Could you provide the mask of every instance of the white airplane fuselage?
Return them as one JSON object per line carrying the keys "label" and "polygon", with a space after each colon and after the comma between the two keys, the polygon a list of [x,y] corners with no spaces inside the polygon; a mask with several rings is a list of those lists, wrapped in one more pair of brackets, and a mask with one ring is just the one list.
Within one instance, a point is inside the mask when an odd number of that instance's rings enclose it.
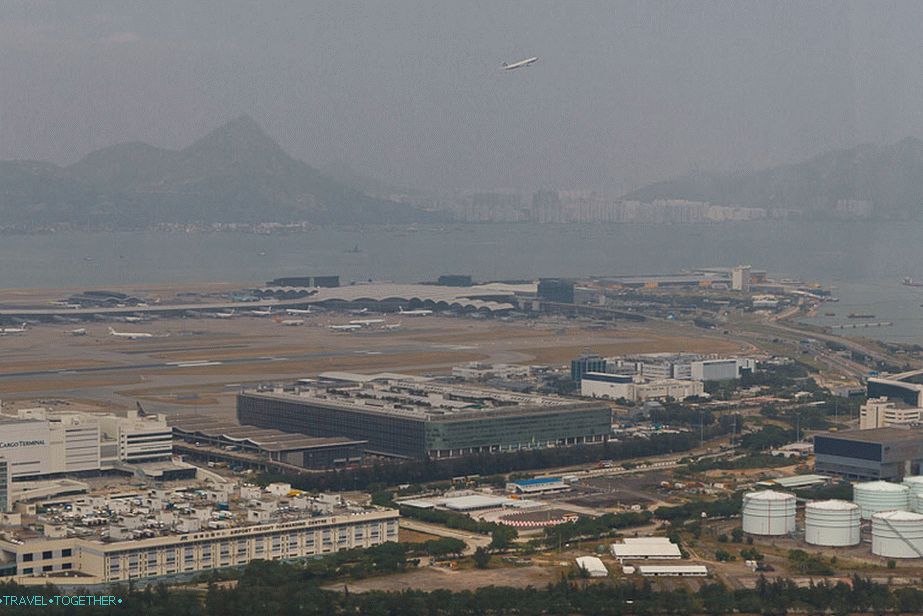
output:
{"label": "white airplane fuselage", "polygon": [[525,67],[530,65],[538,61],[538,57],[532,57],[527,59],[516,62],[511,64],[503,63],[503,70],[512,70]]}
{"label": "white airplane fuselage", "polygon": [[130,340],[140,339],[147,338],[152,338],[154,334],[143,332],[118,332],[110,327],[109,330],[110,335],[117,337],[126,338]]}

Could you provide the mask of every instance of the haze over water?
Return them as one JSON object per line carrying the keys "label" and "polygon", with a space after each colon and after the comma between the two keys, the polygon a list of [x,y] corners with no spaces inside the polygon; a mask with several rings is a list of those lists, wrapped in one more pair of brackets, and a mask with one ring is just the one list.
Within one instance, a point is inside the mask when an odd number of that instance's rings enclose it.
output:
{"label": "haze over water", "polygon": [[140,232],[110,233],[69,232],[44,235],[13,235],[0,237],[0,287],[69,287],[229,281],[257,285],[278,276],[306,274],[340,274],[343,284],[371,279],[410,282],[432,280],[444,273],[470,274],[479,280],[674,272],[698,267],[749,264],[772,275],[799,278],[833,287],[841,302],[827,306],[837,317],[818,317],[819,323],[846,323],[849,311],[874,314],[877,320],[894,321],[894,327],[844,332],[890,340],[923,343],[923,289],[901,286],[903,276],[923,280],[923,223],[776,222],[710,225],[460,225],[350,229],[320,229],[288,235]]}

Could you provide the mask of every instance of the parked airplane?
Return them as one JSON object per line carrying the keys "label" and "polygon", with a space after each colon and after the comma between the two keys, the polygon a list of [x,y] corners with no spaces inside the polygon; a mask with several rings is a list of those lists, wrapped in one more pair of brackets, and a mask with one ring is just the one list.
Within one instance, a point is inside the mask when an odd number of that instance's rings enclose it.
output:
{"label": "parked airplane", "polygon": [[119,332],[115,331],[112,327],[109,327],[109,334],[113,336],[126,338],[130,340],[140,339],[145,338],[152,338],[154,334],[143,332]]}
{"label": "parked airplane", "polygon": [[125,316],[123,321],[131,323],[140,322],[144,320],[144,318],[139,316]]}
{"label": "parked airplane", "polygon": [[353,315],[360,315],[368,313],[368,308],[360,308],[362,309],[357,309],[349,310],[349,313]]}
{"label": "parked airplane", "polygon": [[358,320],[351,320],[349,323],[353,325],[369,326],[386,322],[385,319],[360,319]]}
{"label": "parked airplane", "polygon": [[86,336],[87,332],[88,331],[84,328],[77,328],[79,329],[74,329],[69,332],[73,336]]}
{"label": "parked airplane", "polygon": [[280,323],[284,326],[302,326],[306,322],[302,319],[288,319],[286,320],[281,320]]}
{"label": "parked airplane", "polygon": [[265,309],[255,309],[250,311],[250,315],[261,317],[269,316],[273,316],[272,307]]}
{"label": "parked airplane", "polygon": [[348,324],[343,325],[330,325],[329,328],[335,331],[354,331],[362,329],[362,325]]}
{"label": "parked airplane", "polygon": [[530,57],[530,58],[509,64],[505,62],[502,63],[502,68],[505,70],[512,70],[528,66],[538,61],[539,57]]}
{"label": "parked airplane", "polygon": [[401,323],[394,323],[390,324],[384,324],[383,327],[385,329],[392,330],[397,329],[401,327]]}
{"label": "parked airplane", "polygon": [[303,309],[299,309],[291,308],[285,310],[286,314],[293,315],[309,315],[315,313],[311,308]]}
{"label": "parked airplane", "polygon": [[419,309],[411,310],[407,311],[403,310],[403,307],[399,307],[399,314],[404,315],[411,317],[417,317],[428,316],[433,314],[433,310],[423,309]]}
{"label": "parked airplane", "polygon": [[229,311],[221,311],[213,313],[212,314],[213,317],[219,319],[230,319],[237,315],[233,309]]}
{"label": "parked airplane", "polygon": [[27,323],[22,323],[20,327],[16,327],[4,328],[0,329],[0,334],[16,334],[25,333],[27,330]]}

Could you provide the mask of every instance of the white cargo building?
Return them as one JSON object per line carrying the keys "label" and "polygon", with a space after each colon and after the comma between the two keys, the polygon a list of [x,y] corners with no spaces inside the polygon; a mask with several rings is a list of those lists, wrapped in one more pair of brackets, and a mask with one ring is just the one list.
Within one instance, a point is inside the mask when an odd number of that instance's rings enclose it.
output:
{"label": "white cargo building", "polygon": [[669,398],[680,400],[695,396],[700,396],[704,394],[703,382],[677,380],[673,379],[663,379],[644,382],[635,382],[633,376],[591,372],[582,374],[581,383],[581,395],[586,397],[605,398],[614,400],[623,399],[636,402],[641,402],[649,400],[660,400]]}
{"label": "white cargo building", "polygon": [[610,549],[613,556],[621,561],[631,559],[645,560],[650,559],[681,559],[682,555],[679,546],[673,543],[666,537],[639,537],[637,538],[625,538],[622,543],[613,543]]}
{"label": "white cargo building", "polygon": [[52,411],[42,408],[20,409],[15,415],[0,415],[0,455],[8,461],[10,479],[39,478],[44,476],[111,469],[119,462],[145,462],[169,459],[172,454],[172,432],[162,417],[154,415],[139,416],[136,411],[129,411],[125,417],[68,411]]}
{"label": "white cargo building", "polygon": [[608,577],[608,570],[600,559],[594,556],[584,556],[576,558],[576,562],[578,567],[583,570],[591,577]]}

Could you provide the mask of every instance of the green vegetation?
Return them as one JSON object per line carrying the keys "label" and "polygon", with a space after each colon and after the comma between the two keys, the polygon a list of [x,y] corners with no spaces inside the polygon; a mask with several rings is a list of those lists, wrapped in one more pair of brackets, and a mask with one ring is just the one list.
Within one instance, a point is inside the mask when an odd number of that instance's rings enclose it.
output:
{"label": "green vegetation", "polygon": [[687,472],[696,473],[711,470],[735,470],[776,467],[792,465],[793,461],[782,456],[774,456],[766,454],[753,454],[730,459],[725,458],[713,459],[708,459],[690,463],[686,468]]}
{"label": "green vegetation", "polygon": [[544,541],[547,546],[554,547],[576,540],[596,539],[608,536],[617,530],[641,526],[649,524],[653,516],[650,512],[627,512],[618,514],[608,513],[594,518],[588,517],[582,517],[574,522],[570,522],[549,527],[544,530]]}
{"label": "green vegetation", "polygon": [[470,532],[492,535],[493,539],[509,543],[518,537],[517,531],[513,528],[493,522],[480,521],[463,514],[432,509],[424,509],[404,506],[399,509],[402,517],[417,519],[424,522],[444,525],[448,528],[463,530]]}
{"label": "green vegetation", "polygon": [[[453,592],[449,590],[352,593],[346,583],[340,592],[323,591],[318,586],[331,582],[299,564],[256,561],[240,572],[237,587],[220,587],[211,583],[205,595],[159,586],[116,588],[111,592],[125,602],[116,608],[26,607],[14,609],[17,614],[46,616],[122,614],[128,616],[246,616],[257,614],[276,614],[280,616],[333,616],[361,614],[365,616],[444,616],[497,615],[538,616],[553,614],[614,616],[675,614],[684,615],[737,613],[779,615],[791,612],[810,614],[898,613],[915,614],[923,613],[923,590],[912,588],[892,588],[855,576],[848,582],[822,582],[799,588],[792,580],[759,578],[754,588],[731,589],[719,583],[705,583],[695,595],[682,587],[659,592],[648,582],[589,583],[585,580],[561,581],[542,588],[486,587],[471,591]],[[24,587],[9,583],[0,585],[0,595],[41,595],[47,597],[60,593],[54,586]]]}
{"label": "green vegetation", "polygon": [[483,569],[487,568],[491,557],[490,553],[482,547],[478,547],[475,551],[473,558],[476,568]]}
{"label": "green vegetation", "polygon": [[800,574],[809,575],[829,576],[835,573],[834,569],[824,557],[818,554],[811,554],[799,549],[794,549],[789,551],[788,556],[789,563],[792,571]]}
{"label": "green vegetation", "polygon": [[656,519],[669,521],[675,524],[681,524],[689,520],[696,520],[702,517],[703,512],[707,518],[725,518],[740,514],[742,503],[742,492],[729,497],[710,501],[696,501],[673,507],[663,506],[656,509],[653,514]]}

